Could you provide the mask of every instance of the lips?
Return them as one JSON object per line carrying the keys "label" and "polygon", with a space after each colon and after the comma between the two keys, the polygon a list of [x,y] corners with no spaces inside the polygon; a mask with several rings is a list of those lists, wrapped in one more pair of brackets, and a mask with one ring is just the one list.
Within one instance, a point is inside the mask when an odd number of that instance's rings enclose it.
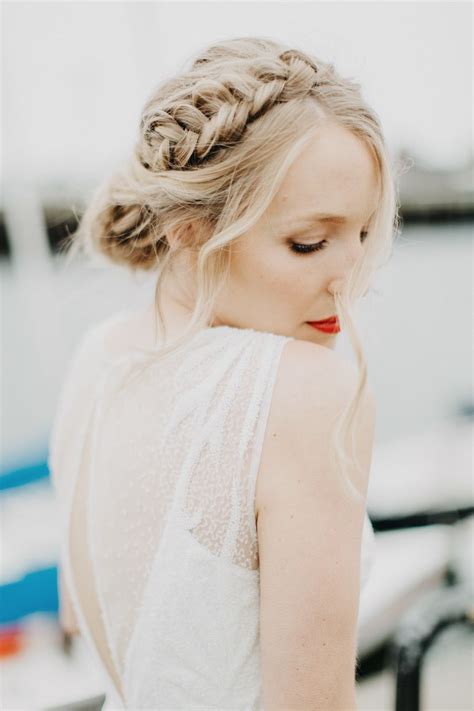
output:
{"label": "lips", "polygon": [[333,316],[326,319],[315,321],[311,321],[307,323],[314,324],[335,324],[339,321],[337,316]]}
{"label": "lips", "polygon": [[340,332],[340,326],[339,321],[337,316],[325,320],[313,322],[308,322],[309,325],[314,328],[325,333],[335,334]]}

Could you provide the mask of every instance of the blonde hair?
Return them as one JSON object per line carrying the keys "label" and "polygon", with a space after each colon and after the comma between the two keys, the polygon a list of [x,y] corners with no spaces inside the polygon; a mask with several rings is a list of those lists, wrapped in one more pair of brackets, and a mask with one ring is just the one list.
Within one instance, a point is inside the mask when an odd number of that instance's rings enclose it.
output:
{"label": "blonde hair", "polygon": [[[363,100],[359,84],[338,74],[332,64],[265,38],[245,37],[217,42],[196,56],[187,70],[159,85],[147,101],[142,111],[138,141],[127,164],[98,189],[84,212],[78,231],[73,236],[70,257],[82,248],[88,254],[99,252],[109,260],[135,270],[156,270],[155,310],[164,329],[160,305],[160,288],[175,256],[165,236],[174,228],[185,235],[189,223],[204,227],[189,246],[196,253],[196,304],[185,334],[171,343],[152,350],[136,349],[135,369],[175,354],[200,330],[208,327],[217,297],[228,276],[230,244],[255,224],[272,201],[290,166],[323,122],[334,122],[350,130],[370,148],[376,160],[380,179],[380,200],[366,239],[363,258],[354,268],[341,293],[335,294],[335,305],[342,328],[346,330],[357,359],[359,382],[351,401],[338,418],[334,430],[334,452],[342,469],[353,456],[355,419],[367,382],[367,368],[360,341],[353,323],[351,305],[367,291],[372,273],[389,259],[398,222],[395,182],[378,115]],[[350,433],[352,453],[345,453],[344,438]],[[347,476],[344,481],[355,491]]]}

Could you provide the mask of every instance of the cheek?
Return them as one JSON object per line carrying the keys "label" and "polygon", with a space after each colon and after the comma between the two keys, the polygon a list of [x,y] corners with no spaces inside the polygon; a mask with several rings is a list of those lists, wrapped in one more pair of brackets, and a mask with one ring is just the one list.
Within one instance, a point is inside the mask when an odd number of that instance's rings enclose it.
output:
{"label": "cheek", "polygon": [[320,275],[314,257],[296,257],[287,249],[276,248],[259,251],[248,247],[243,247],[233,253],[231,263],[231,276],[234,288],[263,295],[270,300],[285,298],[294,303],[299,303],[313,300],[320,285]]}
{"label": "cheek", "polygon": [[250,246],[243,245],[233,250],[231,261],[231,275],[234,286],[238,288],[253,290],[261,290],[278,281],[281,277],[281,265],[277,254],[272,250],[258,250]]}

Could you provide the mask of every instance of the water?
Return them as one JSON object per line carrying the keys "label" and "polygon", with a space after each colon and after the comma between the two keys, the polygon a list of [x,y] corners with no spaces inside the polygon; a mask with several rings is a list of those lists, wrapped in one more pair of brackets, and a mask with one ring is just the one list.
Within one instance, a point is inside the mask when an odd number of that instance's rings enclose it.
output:
{"label": "water", "polygon": [[[460,407],[472,401],[472,257],[472,225],[465,224],[406,227],[396,242],[391,260],[377,275],[373,283],[379,293],[369,293],[361,310],[360,328],[368,361],[369,380],[375,392],[377,407],[376,441],[385,441],[396,437],[419,432],[442,420],[458,414]],[[345,351],[348,346],[345,342],[341,350]]]}

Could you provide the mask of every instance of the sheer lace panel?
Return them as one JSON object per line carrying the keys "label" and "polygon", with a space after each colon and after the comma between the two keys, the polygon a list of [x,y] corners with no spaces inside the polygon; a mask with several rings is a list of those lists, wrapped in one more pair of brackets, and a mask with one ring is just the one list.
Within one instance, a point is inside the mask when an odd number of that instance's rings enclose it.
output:
{"label": "sheer lace panel", "polygon": [[99,586],[106,602],[109,633],[122,672],[128,645],[142,605],[145,588],[164,529],[172,508],[185,513],[191,523],[193,537],[212,554],[241,567],[257,570],[258,558],[253,503],[253,492],[249,492],[249,466],[259,406],[268,381],[266,377],[275,350],[250,331],[245,338],[232,334],[216,343],[214,333],[209,333],[178,366],[171,361],[159,362],[131,385],[119,390],[128,371],[128,363],[118,366],[110,376],[106,407],[103,411],[95,457],[92,491],[94,512],[92,533]]}

